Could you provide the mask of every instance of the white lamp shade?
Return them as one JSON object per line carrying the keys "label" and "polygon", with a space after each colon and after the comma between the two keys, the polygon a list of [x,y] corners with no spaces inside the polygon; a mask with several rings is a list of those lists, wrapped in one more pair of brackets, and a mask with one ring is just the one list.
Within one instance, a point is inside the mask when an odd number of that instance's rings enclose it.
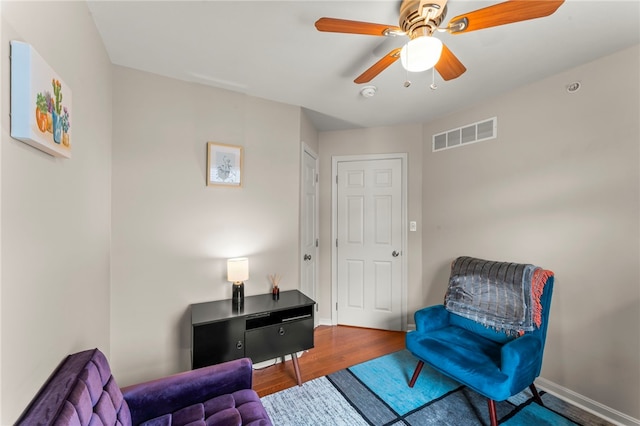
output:
{"label": "white lamp shade", "polygon": [[231,282],[242,282],[249,279],[248,258],[236,258],[232,259],[227,259],[227,280]]}
{"label": "white lamp shade", "polygon": [[420,36],[409,41],[401,50],[400,57],[402,65],[408,72],[420,72],[425,71],[435,66],[439,60],[442,52],[443,45],[440,39],[430,36]]}

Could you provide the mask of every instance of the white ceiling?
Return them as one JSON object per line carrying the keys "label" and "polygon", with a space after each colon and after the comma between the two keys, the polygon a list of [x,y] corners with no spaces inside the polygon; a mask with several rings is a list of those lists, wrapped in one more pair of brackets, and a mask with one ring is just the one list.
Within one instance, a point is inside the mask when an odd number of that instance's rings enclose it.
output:
{"label": "white ceiling", "polygon": [[[391,50],[407,41],[406,37],[390,38],[348,34],[323,33],[315,29],[314,22],[322,16],[394,25],[398,25],[400,1],[363,0],[351,1],[273,1],[269,0],[253,1],[128,1],[88,1],[89,8],[113,63],[182,80],[200,83],[303,107],[319,131],[430,121],[436,117],[633,45],[640,43],[640,0],[602,1],[568,0],[552,16],[458,35],[436,34],[467,67],[467,72],[457,79],[445,82],[436,74],[437,91],[430,90],[432,71],[410,74],[411,87],[403,87],[407,75],[398,60],[371,82],[378,90],[373,98],[365,98],[360,95],[361,85],[353,84],[353,79]],[[452,17],[499,2],[488,1],[449,0],[446,22]]]}

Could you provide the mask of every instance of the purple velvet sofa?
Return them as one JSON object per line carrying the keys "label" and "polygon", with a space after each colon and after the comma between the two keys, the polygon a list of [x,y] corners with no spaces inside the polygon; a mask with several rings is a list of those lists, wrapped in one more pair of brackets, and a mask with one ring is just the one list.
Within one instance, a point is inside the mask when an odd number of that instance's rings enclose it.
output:
{"label": "purple velvet sofa", "polygon": [[252,364],[250,359],[245,358],[182,373],[120,389],[116,383],[106,357],[97,348],[70,355],[59,365],[16,423],[21,426],[48,425],[103,425],[188,426],[231,425],[272,426],[271,422],[257,394],[252,389]]}

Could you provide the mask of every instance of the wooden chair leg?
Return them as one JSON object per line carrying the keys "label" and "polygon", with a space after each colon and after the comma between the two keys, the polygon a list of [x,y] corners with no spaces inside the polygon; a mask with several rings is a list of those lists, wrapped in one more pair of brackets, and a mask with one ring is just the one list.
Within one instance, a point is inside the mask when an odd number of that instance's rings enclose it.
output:
{"label": "wooden chair leg", "polygon": [[534,384],[532,383],[529,387],[533,395],[533,398],[539,405],[544,406],[543,402]]}
{"label": "wooden chair leg", "polygon": [[495,401],[490,399],[488,399],[488,405],[490,418],[491,426],[497,426],[498,424],[496,408]]}
{"label": "wooden chair leg", "polygon": [[424,365],[424,362],[420,360],[418,363],[413,375],[409,383],[409,387],[412,388],[413,388],[418,377]]}

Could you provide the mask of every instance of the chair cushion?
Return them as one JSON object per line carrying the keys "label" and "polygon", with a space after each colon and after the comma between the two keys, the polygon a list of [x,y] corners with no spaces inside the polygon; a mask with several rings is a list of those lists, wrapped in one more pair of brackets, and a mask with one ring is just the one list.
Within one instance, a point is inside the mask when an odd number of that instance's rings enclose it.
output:
{"label": "chair cushion", "polygon": [[406,335],[406,345],[408,350],[442,373],[497,401],[501,401],[511,396],[509,392],[510,388],[509,377],[501,372],[500,365],[502,344],[460,327],[450,325],[443,328],[425,333],[413,332]]}
{"label": "chair cushion", "polygon": [[147,426],[237,426],[243,425],[260,426],[272,425],[266,416],[265,411],[256,392],[250,389],[243,389],[230,394],[221,395],[200,403],[183,408],[171,414],[164,415],[147,421],[141,424]]}
{"label": "chair cushion", "polygon": [[457,327],[465,329],[473,333],[498,343],[503,344],[508,342],[514,339],[514,337],[502,332],[492,329],[472,320],[465,318],[453,313],[450,313],[449,318],[449,323]]}

